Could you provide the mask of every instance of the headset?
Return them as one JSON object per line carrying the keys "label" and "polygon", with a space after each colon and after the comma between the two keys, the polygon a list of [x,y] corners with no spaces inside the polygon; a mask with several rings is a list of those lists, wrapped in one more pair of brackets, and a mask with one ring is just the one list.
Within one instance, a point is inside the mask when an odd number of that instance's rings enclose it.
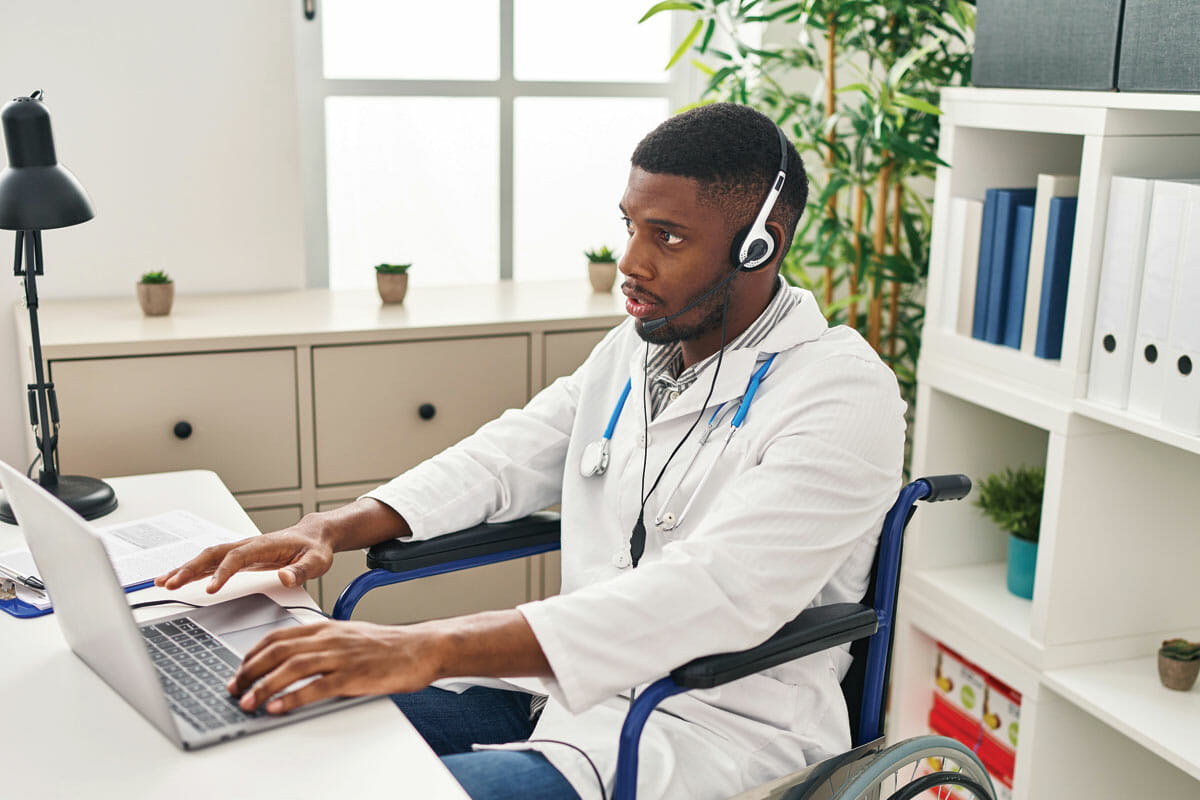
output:
{"label": "headset", "polygon": [[694,308],[712,294],[725,286],[741,271],[753,272],[767,265],[779,248],[780,244],[773,233],[767,228],[766,224],[786,180],[788,142],[781,128],[775,126],[780,141],[781,155],[778,172],[759,212],[751,225],[738,233],[733,239],[730,255],[734,268],[723,278],[679,311],[671,315],[644,321],[642,327],[644,332],[652,332]]}

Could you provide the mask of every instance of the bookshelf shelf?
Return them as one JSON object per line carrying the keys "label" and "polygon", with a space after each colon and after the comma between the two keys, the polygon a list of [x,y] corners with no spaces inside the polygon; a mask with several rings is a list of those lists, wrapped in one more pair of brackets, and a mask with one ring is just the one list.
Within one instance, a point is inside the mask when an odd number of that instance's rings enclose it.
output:
{"label": "bookshelf shelf", "polygon": [[[968,501],[918,514],[906,542],[889,733],[894,740],[925,731],[937,642],[942,642],[1022,693],[1021,734],[1013,792],[1016,799],[1200,795],[1200,738],[1193,732],[1200,713],[1200,689],[1183,695],[1160,688],[1153,653],[1166,636],[1200,636],[1200,585],[1187,574],[1200,559],[1200,439],[1085,399],[1112,175],[1167,177],[1200,173],[1200,96],[957,88],[944,91],[940,156],[950,166],[939,168],[936,185],[926,315],[918,379],[913,475],[963,472],[978,480],[1006,466],[1045,465],[1046,480],[1033,600],[1012,597],[1005,588],[1006,537]],[[1060,360],[1049,360],[966,336],[958,318],[964,266],[949,256],[951,199],[981,200],[987,188],[1032,186],[1039,173],[1080,175]]]}
{"label": "bookshelf shelf", "polygon": [[1180,692],[1163,688],[1157,677],[1155,657],[1143,657],[1049,671],[1043,679],[1046,687],[1149,750],[1158,753],[1162,759],[1200,781],[1200,736],[1196,736],[1196,725],[1200,715],[1200,691]]}

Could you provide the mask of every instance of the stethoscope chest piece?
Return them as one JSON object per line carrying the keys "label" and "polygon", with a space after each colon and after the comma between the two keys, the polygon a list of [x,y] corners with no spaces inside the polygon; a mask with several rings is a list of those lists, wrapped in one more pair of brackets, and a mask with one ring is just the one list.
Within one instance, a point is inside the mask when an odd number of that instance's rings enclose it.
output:
{"label": "stethoscope chest piece", "polygon": [[609,439],[604,439],[594,441],[585,446],[580,462],[580,472],[583,477],[590,477],[603,475],[607,468],[609,460]]}

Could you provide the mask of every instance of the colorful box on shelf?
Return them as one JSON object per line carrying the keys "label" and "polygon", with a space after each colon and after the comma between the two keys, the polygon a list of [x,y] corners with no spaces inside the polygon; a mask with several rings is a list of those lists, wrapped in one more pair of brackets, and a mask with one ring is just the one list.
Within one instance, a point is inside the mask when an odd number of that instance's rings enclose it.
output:
{"label": "colorful box on shelf", "polygon": [[[954,739],[975,752],[992,778],[997,798],[1011,799],[1015,764],[1015,753],[1011,750],[1000,746],[989,736],[984,733],[983,725],[980,721],[966,717],[960,710],[947,702],[943,696],[935,694],[929,717],[929,726],[932,733]],[[924,765],[917,772],[922,775],[921,769],[926,769]]]}
{"label": "colorful box on shelf", "polygon": [[988,675],[982,718],[984,735],[1002,749],[1015,753],[1018,741],[1021,696],[1019,692]]}
{"label": "colorful box on shelf", "polygon": [[934,678],[934,693],[978,725],[983,719],[983,706],[987,677],[986,673],[975,666],[952,650],[938,642],[938,655]]}

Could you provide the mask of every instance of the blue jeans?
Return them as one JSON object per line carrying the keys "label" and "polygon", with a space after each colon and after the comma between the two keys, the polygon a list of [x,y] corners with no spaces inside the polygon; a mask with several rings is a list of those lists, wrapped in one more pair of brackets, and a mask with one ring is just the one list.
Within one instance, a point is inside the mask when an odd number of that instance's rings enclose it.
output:
{"label": "blue jeans", "polygon": [[530,714],[532,695],[518,691],[508,691],[486,687],[474,687],[461,694],[430,687],[417,693],[392,695],[392,699],[436,753],[473,800],[578,800],[578,794],[546,758],[536,751],[471,751],[472,744],[498,744],[526,740],[531,735],[535,721]]}

